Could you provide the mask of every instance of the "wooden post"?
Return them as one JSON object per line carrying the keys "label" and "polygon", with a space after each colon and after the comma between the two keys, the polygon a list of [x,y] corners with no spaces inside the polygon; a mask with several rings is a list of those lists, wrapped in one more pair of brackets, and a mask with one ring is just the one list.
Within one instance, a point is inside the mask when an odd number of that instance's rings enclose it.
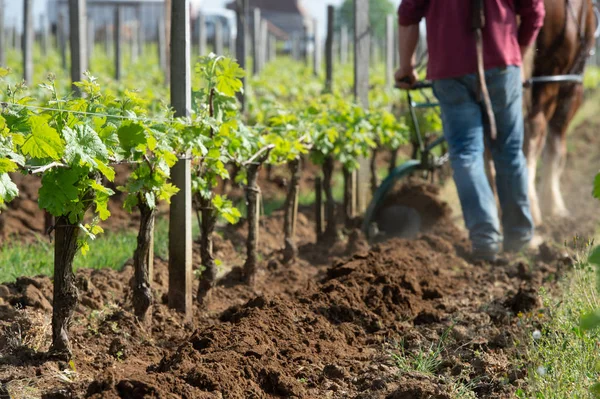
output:
{"label": "wooden post", "polygon": [[135,64],[138,60],[139,54],[138,29],[139,21],[132,21],[130,25],[131,26],[130,33],[130,42],[131,60],[131,64]]}
{"label": "wooden post", "polygon": [[232,28],[231,30],[230,28],[229,43],[228,42],[229,56],[231,57],[235,57],[236,51],[236,44],[237,38],[235,33]]}
{"label": "wooden post", "polygon": [[259,53],[260,55],[259,60],[260,58],[259,70],[262,71],[267,63],[267,55],[268,33],[268,27],[267,20],[263,19],[261,22],[260,31],[260,49]]}
{"label": "wooden post", "polygon": [[276,57],[277,49],[277,39],[275,35],[270,35],[269,38],[269,61],[271,62],[275,60],[277,56]]}
{"label": "wooden post", "polygon": [[216,20],[215,22],[214,41],[214,53],[219,56],[224,55],[224,49],[223,30],[223,26],[220,20]]}
{"label": "wooden post", "polygon": [[145,51],[145,34],[143,20],[142,15],[143,17],[141,6],[138,4],[135,9],[136,17],[136,35],[137,43],[136,41],[137,49],[137,56],[138,58],[143,56]]}
{"label": "wooden post", "polygon": [[205,15],[201,12],[199,12],[197,17],[198,31],[199,51],[199,55],[202,56],[206,55],[207,49],[207,43],[206,26]]}
{"label": "wooden post", "polygon": [[114,27],[109,24],[105,24],[105,29],[104,46],[105,54],[108,58],[113,52],[112,47],[112,45],[114,42],[114,38],[113,29]]}
{"label": "wooden post", "polygon": [[328,6],[327,11],[327,27],[326,50],[326,72],[325,89],[328,93],[332,91],[333,77],[333,48],[335,15],[334,6]]}
{"label": "wooden post", "polygon": [[[40,43],[42,55],[45,57],[48,53],[49,43],[49,23],[47,17],[44,15],[40,15]],[[4,31],[1,28],[0,32]]]}
{"label": "wooden post", "polygon": [[260,71],[260,64],[259,57],[260,59],[259,50],[261,45],[260,42],[260,30],[261,12],[259,8],[254,8],[253,12],[252,37],[252,43],[253,71],[253,75],[257,75]]}
{"label": "wooden post", "polygon": [[321,59],[321,43],[319,38],[318,23],[316,17],[313,21],[313,35],[314,39],[313,52],[313,74],[318,77],[320,73]]}
{"label": "wooden post", "polygon": [[395,19],[393,15],[388,15],[386,19],[386,87],[391,88],[394,84],[394,72],[395,48],[394,29],[395,23]]}
{"label": "wooden post", "polygon": [[164,34],[165,70],[165,82],[167,85],[170,80],[171,72],[170,73],[171,63],[170,59],[171,53],[171,26],[172,20],[171,16],[172,10],[172,4],[173,0],[164,0]]}
{"label": "wooden post", "polygon": [[[354,32],[354,90],[355,100],[366,109],[369,107],[369,69],[370,47],[371,39],[369,21],[369,4],[368,0],[354,0],[355,29]],[[358,212],[362,213],[367,209],[369,199],[367,195],[370,192],[369,188],[369,161],[365,158],[361,158],[359,162],[357,195],[358,201]]]}
{"label": "wooden post", "polygon": [[293,32],[291,37],[292,43],[292,47],[291,45],[292,51],[292,58],[297,61],[299,61],[301,57],[300,50],[300,42],[299,33],[297,32]]}
{"label": "wooden post", "polygon": [[[247,48],[247,27],[249,4],[249,0],[236,0],[237,33],[236,48],[236,55],[238,63],[242,69],[246,69]],[[247,79],[245,75],[242,79],[244,90],[237,95],[241,105],[241,110],[243,113],[246,109],[245,93]]]}
{"label": "wooden post", "polygon": [[33,53],[34,37],[33,14],[33,0],[24,0],[23,3],[24,7],[23,22],[23,38],[22,42],[23,48],[23,78],[26,83],[30,85],[33,83]]}
{"label": "wooden post", "polygon": [[301,38],[300,39],[300,53],[305,65],[308,67],[309,65],[308,42],[308,38],[309,34],[308,26],[304,25]]}
{"label": "wooden post", "polygon": [[16,25],[14,26],[13,27],[13,36],[12,34],[13,42],[13,49],[18,50],[22,50],[21,44],[22,45],[21,35],[18,33]]}
{"label": "wooden post", "polygon": [[341,27],[340,36],[340,63],[342,64],[346,64],[348,63],[349,55],[349,35],[347,26],[343,26]]}
{"label": "wooden post", "polygon": [[323,191],[322,182],[322,177],[315,177],[315,207],[316,227],[316,231],[317,241],[323,233],[324,229],[324,218],[325,220],[324,213],[323,198],[322,189]]}
{"label": "wooden post", "polygon": [[114,57],[115,69],[115,80],[120,80],[122,76],[122,44],[121,35],[123,20],[123,11],[122,7],[117,5],[114,11],[114,30],[113,34],[114,42],[114,49],[115,53]]}
{"label": "wooden post", "polygon": [[67,69],[67,65],[66,48],[67,44],[66,33],[66,19],[64,14],[61,11],[58,18],[57,32],[58,38],[58,43],[61,56],[61,65],[64,71]]}
{"label": "wooden post", "polygon": [[86,0],[70,0],[69,9],[70,40],[71,60],[71,80],[73,85],[73,89],[77,95],[81,94],[79,89],[73,83],[82,81],[86,70],[87,55],[86,54],[86,39],[87,35],[86,22]]}
{"label": "wooden post", "polygon": [[399,66],[400,64],[399,42],[399,29],[398,24],[394,23],[394,65]]}
{"label": "wooden post", "polygon": [[5,68],[6,64],[6,42],[7,44],[6,37],[5,25],[4,10],[4,0],[0,0],[0,66]]}
{"label": "wooden post", "polygon": [[161,68],[166,74],[167,68],[166,45],[165,23],[163,19],[159,17],[158,24],[158,34],[157,39],[158,37],[157,46],[158,50],[159,62]]}
{"label": "wooden post", "polygon": [[92,64],[92,57],[94,52],[95,44],[95,26],[93,18],[88,18],[87,21],[87,64],[89,69]]}
{"label": "wooden post", "polygon": [[[189,158],[189,154],[185,154],[184,158],[179,160],[172,170],[172,181],[180,190],[172,199],[170,210],[169,227],[169,286],[168,299],[169,307],[185,314],[189,320],[192,316],[192,201],[191,188],[191,162]],[[171,43],[170,70],[172,71],[170,80],[171,102],[177,116],[182,117],[189,116],[191,111],[191,68],[190,45],[190,14],[189,0],[172,0],[171,17],[171,30],[170,39]]]}

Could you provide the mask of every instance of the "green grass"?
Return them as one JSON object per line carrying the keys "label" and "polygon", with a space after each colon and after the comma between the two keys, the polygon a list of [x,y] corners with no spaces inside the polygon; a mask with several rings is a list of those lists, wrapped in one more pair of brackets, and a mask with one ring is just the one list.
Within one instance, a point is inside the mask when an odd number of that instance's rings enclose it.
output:
{"label": "green grass", "polygon": [[[24,243],[18,239],[8,241],[0,245],[0,282],[12,282],[19,276],[52,275],[53,269],[53,244],[41,236],[34,243]],[[132,258],[136,245],[137,231],[132,229],[115,232],[107,232],[90,243],[90,252],[85,256],[78,254],[75,259],[74,265],[75,269],[84,268],[100,269],[104,268],[121,269],[127,260]],[[168,255],[168,219],[158,219],[156,223],[154,244],[155,256],[166,259]],[[197,237],[199,230],[194,218],[193,223],[193,237]]]}
{"label": "green grass", "polygon": [[390,354],[401,374],[419,374],[428,377],[445,385],[448,393],[453,399],[473,399],[476,397],[474,391],[475,385],[475,379],[465,383],[466,376],[452,376],[440,374],[439,370],[447,354],[446,342],[453,326],[445,330],[437,342],[432,343],[427,347],[419,347],[416,352],[409,352],[404,349],[402,344],[398,345]]}
{"label": "green grass", "polygon": [[544,291],[540,291],[546,315],[542,321],[541,338],[535,339],[531,333],[524,361],[528,366],[528,374],[525,387],[517,392],[517,397],[541,399],[586,398],[600,397],[591,395],[590,388],[600,380],[600,330],[585,332],[579,328],[580,317],[600,307],[600,303],[596,289],[595,272],[591,266],[582,263],[561,283],[562,295],[556,299]]}

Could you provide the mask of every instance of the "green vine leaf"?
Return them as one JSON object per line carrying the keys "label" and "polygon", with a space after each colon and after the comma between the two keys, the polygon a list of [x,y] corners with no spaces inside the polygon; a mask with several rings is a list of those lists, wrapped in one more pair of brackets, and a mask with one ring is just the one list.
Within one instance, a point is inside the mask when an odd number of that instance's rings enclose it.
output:
{"label": "green vine leaf", "polygon": [[17,186],[11,180],[7,173],[2,173],[0,176],[0,204],[10,201],[18,196],[19,192]]}
{"label": "green vine leaf", "polygon": [[45,118],[35,115],[31,115],[29,119],[31,129],[31,133],[25,140],[21,148],[24,155],[28,155],[34,158],[42,159],[49,158],[53,160],[59,160],[63,154],[64,150],[64,145],[59,135],[55,129],[50,126]]}
{"label": "green vine leaf", "polygon": [[63,130],[63,135],[66,141],[66,145],[64,157],[68,164],[76,163],[78,160],[84,164],[95,167],[97,165],[96,158],[104,159],[108,159],[108,151],[106,147],[102,142],[96,132],[87,125],[77,125],[72,129],[66,126]]}
{"label": "green vine leaf", "polygon": [[145,129],[142,125],[135,123],[130,122],[126,122],[119,128],[117,133],[119,140],[121,146],[126,153],[130,153],[133,149],[140,145],[146,145],[147,141],[145,133]]}

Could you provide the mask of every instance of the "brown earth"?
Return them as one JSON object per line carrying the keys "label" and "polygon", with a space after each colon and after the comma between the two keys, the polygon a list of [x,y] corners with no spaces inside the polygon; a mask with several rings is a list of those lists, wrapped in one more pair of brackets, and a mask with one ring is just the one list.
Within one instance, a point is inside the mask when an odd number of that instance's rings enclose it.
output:
{"label": "brown earth", "polygon": [[[16,398],[376,398],[455,398],[463,388],[482,398],[510,398],[521,384],[529,366],[518,360],[527,335],[548,317],[538,301],[537,291],[543,284],[550,287],[573,263],[566,249],[552,244],[493,265],[468,262],[468,241],[452,221],[449,206],[437,199],[439,189],[412,181],[394,203],[427,209],[423,225],[429,229],[413,240],[395,238],[369,247],[359,233],[346,231],[348,239],[333,243],[316,244],[311,210],[300,214],[298,232],[300,259],[292,265],[281,264],[282,216],[279,212],[261,221],[261,273],[254,289],[239,283],[239,270],[235,267],[223,277],[205,309],[195,308],[192,324],[166,307],[167,262],[157,258],[153,285],[156,300],[151,325],[141,326],[132,314],[129,282],[133,273],[131,265],[119,272],[110,270],[82,270],[77,273],[81,299],[71,328],[74,358],[71,364],[45,360],[43,354],[49,348],[52,288],[49,277],[24,278],[0,287],[0,396],[9,394]],[[594,234],[598,220],[597,206],[588,191],[599,161],[591,156],[590,146],[600,146],[589,125],[576,130],[575,156],[570,156],[565,181],[567,201],[574,205],[572,221],[548,221],[541,233],[560,243],[577,234],[585,238]],[[225,230],[223,236],[215,235],[215,253],[228,267],[243,264],[244,225]],[[535,316],[520,318],[521,313]]]}

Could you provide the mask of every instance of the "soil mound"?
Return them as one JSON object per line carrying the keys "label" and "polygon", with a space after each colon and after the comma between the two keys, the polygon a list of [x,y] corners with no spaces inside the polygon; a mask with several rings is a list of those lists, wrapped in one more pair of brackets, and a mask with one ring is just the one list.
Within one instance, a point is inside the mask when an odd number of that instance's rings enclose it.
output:
{"label": "soil mound", "polygon": [[[359,399],[414,398],[450,398],[462,384],[480,397],[512,398],[524,371],[508,361],[523,328],[516,314],[536,312],[537,290],[548,274],[558,274],[565,266],[565,256],[546,247],[530,266],[515,258],[507,265],[472,265],[461,255],[469,247],[463,234],[451,223],[449,209],[436,197],[434,188],[412,183],[403,191],[413,198],[412,202],[397,198],[400,203],[416,205],[434,220],[426,233],[413,240],[395,238],[368,248],[358,232],[351,232],[349,242],[327,246],[312,244],[314,227],[308,218],[300,220],[302,243],[299,262],[287,266],[278,262],[276,245],[279,241],[281,214],[274,214],[261,225],[265,236],[271,241],[257,286],[251,288],[236,281],[235,271],[221,281],[206,309],[195,309],[194,325],[166,307],[167,263],[157,258],[153,285],[156,300],[151,326],[141,326],[131,313],[129,281],[133,270],[129,265],[122,270],[77,271],[77,283],[81,299],[72,327],[75,362],[80,378],[73,384],[57,387],[68,393],[56,393],[57,381],[39,382],[40,390],[49,397],[132,398],[354,398]],[[0,322],[0,347],[11,347],[4,359],[8,367],[0,375],[0,387],[5,383],[10,392],[17,377],[34,373],[49,377],[69,369],[68,365],[36,361],[24,343],[34,339],[15,341],[15,333],[35,337],[37,351],[47,350],[52,286],[49,277],[24,278],[0,288]],[[224,236],[215,241],[215,249],[223,258],[237,259],[236,242],[241,234],[230,228]],[[428,355],[428,368],[421,374],[413,374],[416,360]],[[329,267],[322,266],[333,256],[343,257],[349,249],[359,251],[350,257],[339,258]],[[39,333],[34,326],[46,326]]]}

